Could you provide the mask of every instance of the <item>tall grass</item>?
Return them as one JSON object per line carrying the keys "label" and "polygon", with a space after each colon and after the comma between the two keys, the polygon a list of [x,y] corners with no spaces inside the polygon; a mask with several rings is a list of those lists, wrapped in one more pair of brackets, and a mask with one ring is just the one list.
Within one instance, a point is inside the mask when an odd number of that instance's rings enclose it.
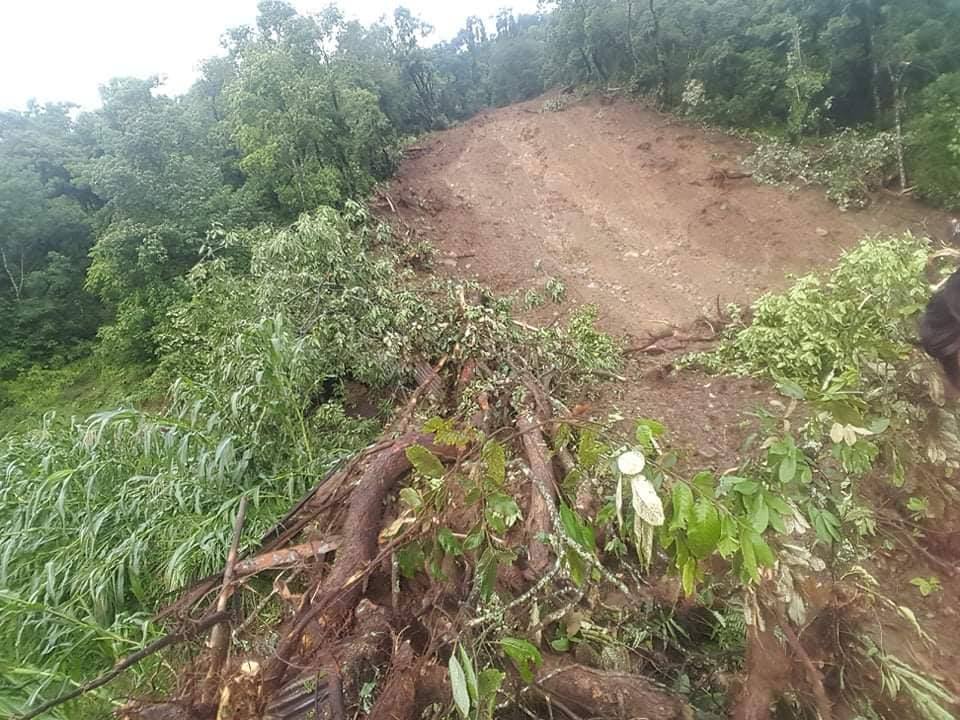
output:
{"label": "tall grass", "polygon": [[173,312],[168,331],[178,338],[169,355],[183,366],[173,381],[162,413],[128,407],[102,412],[78,422],[50,414],[32,431],[9,435],[0,442],[0,670],[0,708],[20,705],[31,695],[48,695],[98,672],[160,630],[148,623],[148,614],[174,591],[222,566],[237,505],[244,494],[251,502],[243,537],[254,540],[335,463],[359,449],[377,430],[375,423],[347,417],[340,403],[320,391],[325,379],[367,367],[369,377],[399,376],[397,357],[372,348],[402,316],[386,307],[394,283],[386,265],[365,258],[365,241],[337,214],[323,212],[282,233],[251,236],[241,255],[251,258],[248,267],[215,259],[198,270],[193,300]]}

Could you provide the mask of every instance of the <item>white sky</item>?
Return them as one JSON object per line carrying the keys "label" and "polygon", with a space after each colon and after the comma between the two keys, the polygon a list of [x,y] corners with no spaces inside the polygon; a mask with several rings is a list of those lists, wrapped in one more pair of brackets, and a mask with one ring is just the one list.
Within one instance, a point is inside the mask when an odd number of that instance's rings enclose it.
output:
{"label": "white sky", "polygon": [[[198,60],[220,53],[219,37],[226,28],[255,22],[257,0],[0,0],[0,109],[23,108],[30,97],[42,101],[70,101],[87,108],[98,106],[98,86],[115,76],[146,76],[157,74],[167,76],[166,91],[172,94],[184,91],[193,81]],[[405,0],[344,0],[338,4],[349,16],[368,23],[390,13],[400,3],[435,26],[437,39],[450,39],[470,14],[492,18],[500,7],[511,7],[516,12],[534,12],[537,0]],[[325,0],[293,0],[293,5],[302,12],[317,11],[329,3]]]}

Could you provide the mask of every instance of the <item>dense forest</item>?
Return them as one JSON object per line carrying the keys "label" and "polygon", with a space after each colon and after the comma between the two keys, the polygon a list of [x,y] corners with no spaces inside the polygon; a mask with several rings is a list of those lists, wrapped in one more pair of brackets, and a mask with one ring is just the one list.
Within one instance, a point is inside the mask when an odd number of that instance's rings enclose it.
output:
{"label": "dense forest", "polygon": [[[883,185],[952,211],[960,205],[960,0],[556,0],[531,16],[502,11],[491,28],[475,16],[449,41],[427,45],[432,28],[402,7],[385,21],[364,26],[334,8],[303,15],[282,0],[262,0],[256,25],[226,31],[221,55],[203,61],[196,83],[183,96],[166,96],[157,78],[114,78],[101,87],[101,107],[80,111],[64,103],[0,112],[0,436],[0,636],[13,639],[0,650],[0,712],[13,713],[89,678],[161,631],[150,616],[178,590],[221,568],[238,505],[249,500],[248,531],[261,534],[320,477],[376,437],[400,389],[411,387],[416,365],[487,343],[507,356],[535,346],[538,366],[613,373],[619,354],[614,342],[594,329],[589,314],[529,337],[507,318],[510,303],[485,296],[469,309],[456,287],[415,278],[408,253],[364,205],[420,135],[464,121],[487,108],[590,88],[643,99],[686,120],[752,133],[766,151],[755,159],[758,174],[794,176],[813,156],[833,165],[826,185],[842,205],[863,205]],[[758,578],[756,556],[771,552],[757,533],[729,548],[746,583]],[[102,717],[122,686],[61,708],[48,717]],[[368,418],[346,412],[350,384],[371,389],[382,405]],[[141,667],[136,684],[163,687],[176,672],[158,660]],[[678,564],[685,587],[703,576],[700,554],[685,549]],[[916,247],[885,248],[893,266],[916,270]],[[501,508],[490,522],[506,531],[515,507],[506,495],[492,493]],[[915,284],[902,291],[905,305],[920,303],[924,290]],[[777,462],[796,466],[797,447],[783,445]],[[817,511],[824,535],[838,535],[827,515]],[[660,432],[650,423],[636,437],[649,443]],[[588,456],[596,439],[585,433],[578,447]]]}

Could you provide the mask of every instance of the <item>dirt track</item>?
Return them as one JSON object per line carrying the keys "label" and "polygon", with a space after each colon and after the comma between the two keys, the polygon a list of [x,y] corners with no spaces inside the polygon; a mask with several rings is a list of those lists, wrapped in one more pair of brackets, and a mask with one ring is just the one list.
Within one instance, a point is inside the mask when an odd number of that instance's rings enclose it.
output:
{"label": "dirt track", "polygon": [[542,100],[488,112],[426,141],[423,151],[405,163],[390,192],[403,218],[447,256],[443,261],[451,274],[476,277],[500,291],[542,286],[549,275],[563,279],[571,304],[596,303],[606,329],[638,335],[661,323],[683,325],[717,302],[749,302],[767,289],[785,286],[785,275],[829,264],[845,248],[867,233],[910,229],[920,233],[940,229],[941,215],[893,198],[882,199],[866,212],[844,213],[829,203],[818,188],[796,192],[754,184],[750,178],[713,181],[714,172],[739,170],[739,159],[749,148],[743,143],[717,133],[705,132],[625,101],[603,106],[594,98],[556,112],[540,112]]}

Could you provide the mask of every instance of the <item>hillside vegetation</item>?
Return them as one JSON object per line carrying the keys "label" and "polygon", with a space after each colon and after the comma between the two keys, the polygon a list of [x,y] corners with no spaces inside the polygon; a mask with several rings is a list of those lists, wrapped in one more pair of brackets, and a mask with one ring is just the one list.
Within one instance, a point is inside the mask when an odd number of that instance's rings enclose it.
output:
{"label": "hillside vegetation", "polygon": [[718,334],[716,347],[675,363],[771,381],[784,398],[763,413],[735,468],[713,467],[683,454],[658,418],[595,415],[577,403],[630,383],[630,352],[595,326],[604,309],[580,308],[541,329],[519,319],[519,312],[566,296],[562,279],[549,278],[543,294],[499,296],[476,284],[431,276],[435,253],[400,222],[391,228],[367,208],[405,158],[424,152],[421,136],[555,88],[540,112],[562,111],[583,88],[643,99],[689,120],[758,134],[750,165],[758,182],[817,183],[843,209],[865,206],[888,184],[946,208],[960,208],[960,2],[559,0],[535,15],[499,14],[492,29],[473,16],[453,40],[425,47],[430,27],[402,8],[390,20],[363,27],[332,7],[309,16],[278,0],[263,0],[255,26],[231,29],[186,95],[169,97],[156,79],[116,78],[103,85],[101,108],[83,111],[57,104],[0,113],[0,631],[0,711],[14,717],[76,688],[166,632],[190,640],[226,607],[211,641],[151,654],[114,682],[41,712],[47,718],[102,718],[132,697],[126,718],[417,717],[429,705],[437,716],[698,717],[951,718],[958,692],[938,663],[917,661],[913,643],[931,652],[934,638],[907,601],[885,588],[879,555],[922,565],[911,578],[919,601],[952,586],[960,435],[953,406],[910,342],[916,317],[928,297],[929,242],[909,235],[869,239],[842,257],[833,273],[802,276],[790,290],[703,320]]}

